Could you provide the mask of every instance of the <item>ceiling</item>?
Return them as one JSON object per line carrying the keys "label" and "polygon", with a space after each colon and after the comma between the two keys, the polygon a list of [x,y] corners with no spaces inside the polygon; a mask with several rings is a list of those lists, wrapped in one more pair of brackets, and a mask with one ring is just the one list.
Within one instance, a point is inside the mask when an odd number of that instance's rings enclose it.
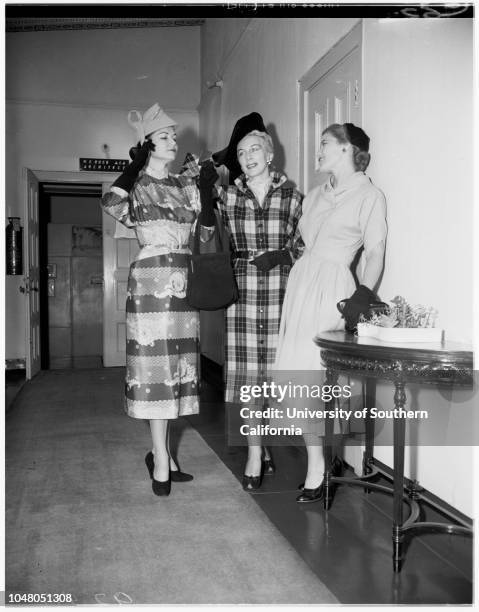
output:
{"label": "ceiling", "polygon": [[11,17],[7,16],[5,20],[6,28],[6,32],[33,32],[59,30],[115,29],[134,28],[176,27],[197,26],[204,24],[205,18],[149,17],[138,18],[130,17],[33,17],[27,16]]}

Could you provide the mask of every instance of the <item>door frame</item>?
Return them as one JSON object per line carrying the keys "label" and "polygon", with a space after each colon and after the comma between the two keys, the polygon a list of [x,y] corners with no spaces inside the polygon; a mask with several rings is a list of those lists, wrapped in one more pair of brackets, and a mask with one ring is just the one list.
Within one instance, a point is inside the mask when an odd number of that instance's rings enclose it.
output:
{"label": "door frame", "polygon": [[[362,47],[364,22],[361,19],[357,24],[313,65],[308,71],[298,82],[298,101],[299,115],[298,119],[299,133],[299,188],[304,194],[307,184],[307,178],[306,174],[307,166],[305,162],[307,153],[306,146],[307,140],[305,134],[307,129],[307,122],[309,99],[309,94],[316,84],[321,79],[349,55],[359,49],[361,54],[361,63],[363,66],[363,45]],[[361,100],[363,99],[363,78],[357,92]],[[363,106],[361,103],[361,114],[363,114]]]}
{"label": "door frame", "polygon": [[[23,167],[23,172],[25,176],[28,170],[33,174],[40,183],[45,182],[70,183],[72,184],[85,183],[97,184],[101,186],[105,183],[112,182],[119,176],[119,173],[92,172],[80,171],[61,171],[39,170]],[[30,352],[31,330],[29,325],[27,325],[27,314],[25,320],[25,357],[26,371],[29,372],[31,367],[30,358]],[[28,204],[26,190],[24,190],[25,195],[25,199],[23,203],[23,210],[24,218],[28,211]],[[26,252],[27,245],[25,244],[26,236],[24,236],[24,256]],[[37,218],[39,218],[39,201],[37,201]],[[41,307],[41,299],[40,301],[40,309]],[[28,277],[28,274],[23,275]]]}
{"label": "door frame", "polygon": [[[364,23],[361,19],[353,28],[330,49],[323,57],[318,60],[298,82],[299,132],[299,188],[305,194],[308,183],[307,168],[307,140],[306,136],[309,98],[310,91],[315,87],[319,80],[323,78],[346,58],[359,49],[361,60],[361,79],[356,88],[355,95],[359,96],[361,119],[361,125],[363,121],[364,111],[362,102],[363,98],[363,80],[362,76],[364,63],[363,44],[363,35]],[[357,470],[361,470],[364,445],[346,445],[345,451],[347,461]]]}

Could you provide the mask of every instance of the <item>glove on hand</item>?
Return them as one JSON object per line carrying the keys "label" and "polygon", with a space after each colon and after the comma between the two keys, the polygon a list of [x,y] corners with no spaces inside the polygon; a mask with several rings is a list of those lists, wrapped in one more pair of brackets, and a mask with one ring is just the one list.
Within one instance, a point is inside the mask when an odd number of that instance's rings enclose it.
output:
{"label": "glove on hand", "polygon": [[251,264],[256,266],[258,270],[263,272],[267,272],[278,265],[291,265],[292,263],[290,253],[285,249],[280,250],[268,251],[260,255],[250,262]]}
{"label": "glove on hand", "polygon": [[215,208],[215,199],[213,195],[213,186],[218,178],[218,174],[212,162],[207,160],[201,167],[199,178],[199,188],[201,205],[200,220],[201,225],[206,226],[213,226],[215,223],[215,216],[214,212]]}
{"label": "glove on hand", "polygon": [[375,294],[370,289],[364,285],[360,285],[349,299],[344,300],[339,304],[343,304],[341,311],[346,323],[345,327],[347,331],[355,331],[360,315],[362,314],[366,316],[368,315],[371,304],[377,301]]}
{"label": "glove on hand", "polygon": [[112,186],[118,187],[128,192],[131,191],[138,176],[145,164],[148,158],[150,152],[155,150],[155,145],[148,139],[146,139],[140,147],[138,142],[137,147],[130,149],[130,157],[134,153],[133,161],[127,166],[123,172],[115,181]]}

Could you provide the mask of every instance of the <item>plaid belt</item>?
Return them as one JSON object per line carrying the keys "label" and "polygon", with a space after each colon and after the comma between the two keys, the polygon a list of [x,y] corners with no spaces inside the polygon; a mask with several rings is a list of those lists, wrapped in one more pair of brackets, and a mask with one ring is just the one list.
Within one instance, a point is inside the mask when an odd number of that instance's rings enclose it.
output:
{"label": "plaid belt", "polygon": [[260,250],[252,249],[250,250],[245,250],[233,251],[232,257],[236,259],[247,259],[249,260],[257,257],[269,251],[273,251],[278,249],[266,249]]}

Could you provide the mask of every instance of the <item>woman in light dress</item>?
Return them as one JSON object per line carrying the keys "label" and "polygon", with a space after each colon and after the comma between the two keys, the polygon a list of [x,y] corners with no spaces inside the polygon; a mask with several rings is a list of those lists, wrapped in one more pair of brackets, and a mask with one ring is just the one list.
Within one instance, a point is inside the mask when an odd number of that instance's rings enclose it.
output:
{"label": "woman in light dress", "polygon": [[[320,171],[330,174],[327,182],[311,190],[303,201],[303,213],[299,223],[299,228],[305,247],[302,257],[295,263],[290,274],[283,306],[274,370],[324,370],[318,347],[312,341],[318,332],[344,329],[346,320],[348,328],[354,328],[361,313],[367,314],[370,302],[376,300],[374,292],[383,268],[387,229],[386,220],[386,204],[384,196],[364,172],[369,164],[369,138],[362,129],[350,123],[331,125],[323,132],[318,160]],[[306,432],[304,436],[308,458],[308,468],[303,491],[297,499],[299,503],[315,502],[323,497],[324,456],[320,437],[324,432],[324,423],[319,423],[316,433]],[[356,287],[350,267],[360,247],[364,248],[365,265],[360,286]],[[343,315],[338,311],[337,302],[345,300]]]}

